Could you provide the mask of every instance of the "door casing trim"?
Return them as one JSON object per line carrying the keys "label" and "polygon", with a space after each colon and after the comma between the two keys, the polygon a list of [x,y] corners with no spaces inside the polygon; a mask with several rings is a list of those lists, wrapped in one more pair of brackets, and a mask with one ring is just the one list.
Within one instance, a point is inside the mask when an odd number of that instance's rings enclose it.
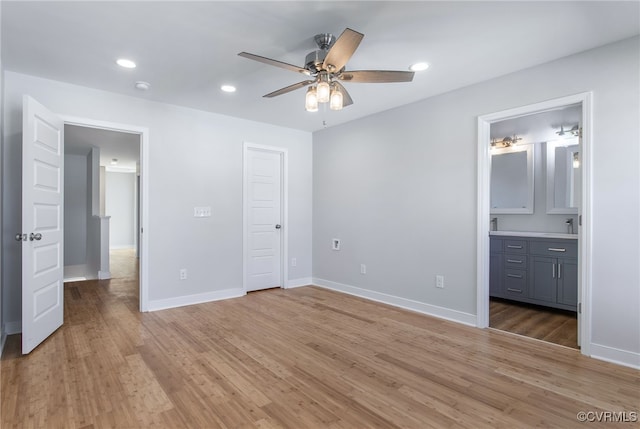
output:
{"label": "door casing trim", "polygon": [[593,197],[592,174],[592,101],[593,95],[590,91],[484,115],[478,117],[477,164],[477,314],[477,327],[486,329],[489,325],[489,265],[490,247],[489,238],[490,216],[490,169],[491,165],[490,144],[490,125],[495,122],[552,110],[571,105],[582,104],[582,203],[578,213],[582,218],[582,224],[578,227],[579,252],[578,259],[579,263],[578,284],[582,315],[578,336],[582,354],[591,356],[592,306],[592,221],[592,201]]}
{"label": "door casing trim", "polygon": [[139,274],[139,311],[144,312],[149,311],[149,274],[150,270],[149,263],[149,237],[150,233],[149,224],[149,129],[145,127],[134,125],[111,122],[73,116],[59,115],[62,119],[65,125],[72,125],[120,132],[140,135],[140,178],[141,184],[140,188],[141,192],[140,205],[140,223],[139,227],[141,231],[141,248]]}

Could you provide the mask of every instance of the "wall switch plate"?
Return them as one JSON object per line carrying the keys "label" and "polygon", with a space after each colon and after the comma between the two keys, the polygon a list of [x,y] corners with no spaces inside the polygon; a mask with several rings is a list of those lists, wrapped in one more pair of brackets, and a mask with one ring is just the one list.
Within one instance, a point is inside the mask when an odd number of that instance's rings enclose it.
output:
{"label": "wall switch plate", "polygon": [[361,264],[360,267],[360,274],[366,274],[366,266],[365,264]]}
{"label": "wall switch plate", "polygon": [[436,275],[436,288],[444,288],[444,276],[442,275]]}
{"label": "wall switch plate", "polygon": [[194,217],[211,217],[211,207],[194,207]]}
{"label": "wall switch plate", "polygon": [[180,280],[184,280],[187,279],[187,269],[183,268],[184,269],[180,269],[179,274]]}
{"label": "wall switch plate", "polygon": [[296,267],[297,265],[297,260],[296,258],[292,258],[291,261],[291,265],[292,267]]}
{"label": "wall switch plate", "polygon": [[337,238],[333,238],[332,241],[332,249],[335,250],[340,250],[341,246],[341,240]]}

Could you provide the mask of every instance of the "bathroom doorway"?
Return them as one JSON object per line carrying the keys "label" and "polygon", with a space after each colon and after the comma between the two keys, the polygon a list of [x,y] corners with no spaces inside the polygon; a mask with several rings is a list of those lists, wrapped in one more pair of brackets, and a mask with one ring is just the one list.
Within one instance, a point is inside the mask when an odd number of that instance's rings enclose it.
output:
{"label": "bathroom doorway", "polygon": [[[479,117],[478,164],[478,326],[492,327],[576,348],[580,346],[583,354],[589,354],[590,317],[588,313],[589,285],[590,276],[588,269],[589,247],[588,227],[590,208],[588,180],[589,175],[590,93],[585,93]],[[493,182],[517,173],[517,177],[502,182],[503,188],[491,186]],[[494,163],[494,153],[513,153]],[[497,191],[507,196],[511,192],[520,198],[496,198]],[[570,199],[570,203],[563,208],[559,202]],[[567,145],[555,144],[566,141]]]}

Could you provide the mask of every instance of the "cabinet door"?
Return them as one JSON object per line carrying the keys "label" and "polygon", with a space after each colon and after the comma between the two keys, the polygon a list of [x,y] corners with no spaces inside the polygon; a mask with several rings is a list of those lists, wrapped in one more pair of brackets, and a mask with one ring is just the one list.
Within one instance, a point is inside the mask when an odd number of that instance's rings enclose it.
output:
{"label": "cabinet door", "polygon": [[555,303],[557,294],[557,282],[556,284],[557,269],[556,265],[557,259],[545,257],[532,256],[530,259],[530,285],[529,289],[531,298],[541,301]]}
{"label": "cabinet door", "polygon": [[502,255],[500,254],[492,253],[490,256],[490,296],[502,297],[502,265]]}
{"label": "cabinet door", "polygon": [[558,279],[558,292],[557,299],[558,303],[564,304],[576,307],[577,305],[578,273],[577,260],[573,259],[558,259],[558,271],[557,275]]}

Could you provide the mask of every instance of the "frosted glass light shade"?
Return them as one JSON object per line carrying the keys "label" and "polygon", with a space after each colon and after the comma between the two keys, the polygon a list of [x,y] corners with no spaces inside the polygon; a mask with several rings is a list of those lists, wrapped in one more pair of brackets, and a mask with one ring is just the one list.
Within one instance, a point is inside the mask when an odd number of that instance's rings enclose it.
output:
{"label": "frosted glass light shade", "polygon": [[323,103],[329,102],[330,98],[330,87],[329,83],[325,81],[322,81],[318,83],[317,88],[317,96],[318,102]]}
{"label": "frosted glass light shade", "polygon": [[333,110],[341,110],[343,107],[343,94],[337,89],[335,89],[331,91],[330,102],[330,109]]}
{"label": "frosted glass light shade", "polygon": [[318,99],[316,89],[315,87],[310,87],[307,91],[305,98],[305,109],[310,112],[314,112],[318,111]]}

